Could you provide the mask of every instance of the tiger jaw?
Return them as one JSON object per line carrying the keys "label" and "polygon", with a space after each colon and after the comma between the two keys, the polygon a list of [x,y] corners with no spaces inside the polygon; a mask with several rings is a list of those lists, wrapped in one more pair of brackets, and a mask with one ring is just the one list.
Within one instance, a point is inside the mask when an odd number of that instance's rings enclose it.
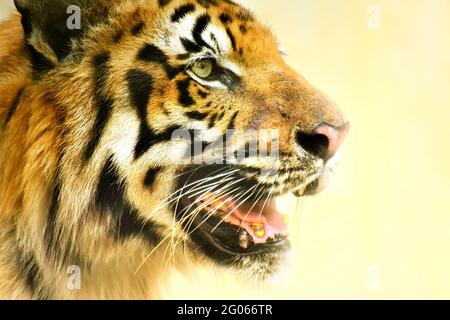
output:
{"label": "tiger jaw", "polygon": [[220,199],[210,192],[208,192],[199,196],[194,203],[203,213],[204,219],[215,218],[219,221],[211,231],[213,237],[215,231],[223,224],[227,224],[235,229],[233,236],[238,238],[239,243],[239,247],[249,252],[254,247],[262,244],[269,245],[278,245],[287,240],[287,215],[281,213],[277,210],[274,199],[265,199],[257,201],[240,201],[231,197],[223,197]]}
{"label": "tiger jaw", "polygon": [[[274,246],[278,246],[284,242],[288,241],[288,235],[287,228],[289,215],[285,212],[280,212],[277,206],[277,200],[280,198],[259,197],[263,200],[252,201],[245,199],[241,201],[235,199],[231,197],[219,197],[209,191],[199,196],[194,200],[195,207],[203,212],[203,217],[205,222],[212,218],[218,221],[216,225],[211,231],[212,234],[223,224],[227,224],[233,226],[235,230],[234,234],[238,239],[240,248],[248,251],[256,245],[264,244]],[[294,193],[298,197],[303,196],[308,188],[307,184]]]}
{"label": "tiger jaw", "polygon": [[214,259],[220,256],[217,262],[227,264],[230,259],[242,257],[256,257],[271,253],[282,253],[290,249],[290,244],[287,232],[287,217],[276,210],[274,198],[269,200],[265,197],[259,201],[245,201],[229,197],[219,197],[209,193],[204,193],[191,202],[187,197],[182,200],[184,207],[194,207],[198,213],[193,219],[189,233],[196,244],[208,255]]}
{"label": "tiger jaw", "polygon": [[[314,174],[295,187],[282,188],[283,192],[271,193],[271,188],[267,185],[261,186],[256,177],[252,176],[245,178],[245,173],[241,172],[235,173],[237,169],[231,166],[217,167],[195,167],[181,175],[188,175],[177,183],[179,191],[174,211],[178,221],[182,225],[195,252],[199,252],[216,263],[252,273],[250,277],[257,276],[260,280],[278,271],[291,247],[289,238],[287,217],[290,212],[280,212],[277,206],[278,198],[287,193],[293,193],[297,196],[312,194],[317,186],[318,174]],[[264,272],[254,271],[260,263],[264,265]]]}

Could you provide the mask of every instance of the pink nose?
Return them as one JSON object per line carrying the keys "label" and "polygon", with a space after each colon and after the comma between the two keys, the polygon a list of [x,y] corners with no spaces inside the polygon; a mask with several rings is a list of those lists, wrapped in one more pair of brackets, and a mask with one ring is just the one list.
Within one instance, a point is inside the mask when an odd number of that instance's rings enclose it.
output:
{"label": "pink nose", "polygon": [[304,150],[317,157],[321,158],[326,161],[330,159],[335,155],[345,138],[351,126],[347,123],[339,128],[337,128],[324,124],[323,124],[314,129],[311,134],[298,131],[296,135],[296,139],[299,146]]}

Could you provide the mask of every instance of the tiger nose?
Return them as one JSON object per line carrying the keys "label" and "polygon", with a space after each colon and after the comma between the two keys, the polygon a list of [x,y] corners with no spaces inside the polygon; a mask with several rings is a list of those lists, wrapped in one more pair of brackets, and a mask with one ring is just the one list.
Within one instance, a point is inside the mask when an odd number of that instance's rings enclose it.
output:
{"label": "tiger nose", "polygon": [[317,157],[327,161],[334,156],[343,142],[348,132],[350,127],[349,123],[337,128],[326,124],[322,124],[317,127],[311,132],[305,132],[298,129],[296,133],[296,143],[304,150]]}

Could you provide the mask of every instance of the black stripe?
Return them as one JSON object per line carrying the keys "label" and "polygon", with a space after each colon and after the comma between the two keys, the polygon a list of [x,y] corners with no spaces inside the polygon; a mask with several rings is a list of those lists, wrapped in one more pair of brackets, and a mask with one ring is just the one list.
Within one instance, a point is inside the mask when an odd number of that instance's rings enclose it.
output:
{"label": "black stripe", "polygon": [[144,181],[144,185],[148,188],[151,188],[153,185],[157,177],[158,173],[162,172],[161,171],[161,168],[152,168],[147,171]]}
{"label": "black stripe", "polygon": [[209,128],[213,128],[215,126],[215,122],[217,118],[217,114],[214,114],[209,120]]}
{"label": "black stripe", "polygon": [[120,216],[124,210],[130,208],[126,208],[126,203],[124,197],[125,189],[121,180],[118,172],[114,165],[112,157],[109,157],[105,164],[100,175],[95,196],[95,205],[101,215],[105,215],[110,214],[115,222],[119,221]]}
{"label": "black stripe", "polygon": [[228,128],[228,130],[233,130],[235,129],[235,125],[236,119],[239,113],[239,112],[236,111],[233,115],[230,121]]}
{"label": "black stripe", "polygon": [[34,77],[38,78],[43,74],[47,72],[55,67],[54,64],[32,46],[28,44],[26,46],[30,54],[30,58]]}
{"label": "black stripe", "polygon": [[132,28],[131,32],[133,36],[135,36],[141,33],[145,26],[144,22],[140,21],[142,22],[140,22]]}
{"label": "black stripe", "polygon": [[92,132],[92,136],[86,148],[84,155],[85,160],[87,161],[91,159],[98,145],[103,134],[112,112],[113,101],[104,95],[104,90],[108,76],[109,70],[110,52],[103,52],[94,57],[93,61],[94,73],[94,98],[97,108],[97,113]]}
{"label": "black stripe", "polygon": [[17,93],[11,106],[10,109],[9,109],[3,124],[3,129],[5,129],[10,121],[17,110],[24,88],[21,88]]}
{"label": "black stripe", "polygon": [[143,71],[135,69],[127,71],[127,76],[126,78],[131,101],[134,107],[137,109],[140,120],[144,123],[147,123],[147,110],[151,95],[153,91],[153,80],[151,75]]}
{"label": "black stripe", "polygon": [[170,127],[162,132],[158,133],[155,132],[147,126],[142,126],[141,129],[137,144],[135,148],[135,159],[139,158],[149,150],[154,144],[159,143],[170,141],[172,139],[172,135],[174,131],[181,128],[177,126]]}
{"label": "black stripe", "polygon": [[27,251],[17,248],[17,259],[16,263],[19,271],[25,280],[25,284],[30,292],[32,299],[47,300],[51,298],[50,294],[42,291],[43,287],[42,285],[43,277],[43,273],[38,264],[35,255],[27,250]]}
{"label": "black stripe", "polygon": [[49,256],[54,255],[58,250],[57,246],[58,239],[57,230],[57,219],[59,208],[59,203],[61,192],[61,179],[59,166],[60,164],[60,159],[57,164],[56,172],[53,184],[51,200],[44,235],[44,243],[46,248],[46,252]]}
{"label": "black stripe", "polygon": [[249,21],[253,21],[254,19],[254,18],[251,13],[251,12],[245,9],[241,9],[241,10],[237,15],[238,19],[245,22]]}
{"label": "black stripe", "polygon": [[232,23],[233,19],[232,18],[229,14],[225,13],[222,13],[219,17],[220,21],[224,24],[228,24]]}
{"label": "black stripe", "polygon": [[234,2],[235,1],[229,0],[221,0],[228,4],[233,6],[237,6],[239,5]]}
{"label": "black stripe", "polygon": [[171,21],[175,23],[176,22],[177,22],[183,18],[188,14],[195,11],[195,6],[192,4],[187,4],[180,7],[175,10],[171,17]]}
{"label": "black stripe", "polygon": [[135,147],[135,159],[137,159],[143,155],[154,143],[169,141],[172,137],[172,132],[179,127],[172,127],[161,133],[156,133],[149,127],[147,117],[147,110],[153,90],[153,80],[150,74],[140,70],[134,69],[127,72],[127,80],[130,97],[131,102],[136,109],[140,120],[140,131],[137,143]]}
{"label": "black stripe", "polygon": [[218,116],[217,120],[220,121],[224,118],[225,114],[225,112],[221,112]]}
{"label": "black stripe", "polygon": [[133,69],[127,72],[127,81],[131,102],[136,109],[141,123],[139,136],[137,144],[135,147],[135,158],[137,159],[147,151],[150,146],[148,145],[148,141],[152,140],[154,135],[152,131],[148,126],[147,119],[147,110],[151,95],[153,91],[153,80],[150,74],[140,70]]}
{"label": "black stripe", "polygon": [[187,60],[190,56],[190,54],[178,54],[177,57],[178,60]]}
{"label": "black stripe", "polygon": [[231,28],[226,28],[226,30],[228,37],[229,37],[234,51],[236,51],[237,46],[236,45],[236,40],[231,30],[229,29]]}
{"label": "black stripe", "polygon": [[105,218],[109,216],[112,222],[112,227],[111,232],[117,239],[122,241],[134,236],[142,236],[154,246],[161,240],[156,231],[157,225],[149,221],[144,221],[140,218],[137,210],[133,208],[126,198],[125,193],[125,187],[117,169],[111,156],[106,162],[100,176],[95,197],[95,205],[100,215]]}
{"label": "black stripe", "polygon": [[185,80],[181,80],[177,82],[177,86],[179,93],[179,103],[184,106],[187,107],[191,106],[195,104],[195,102],[191,96],[189,90],[191,80],[192,79],[188,78]]}
{"label": "black stripe", "polygon": [[25,36],[27,37],[30,36],[33,30],[33,27],[31,21],[31,14],[30,10],[25,7],[21,7],[23,8],[18,8],[21,14],[21,21]]}
{"label": "black stripe", "polygon": [[216,6],[218,5],[218,1],[216,0],[197,0],[197,1],[201,6],[205,8],[209,8],[211,6]]}
{"label": "black stripe", "polygon": [[212,49],[211,50],[215,51],[212,47],[205,42],[202,37],[202,34],[206,29],[211,20],[211,17],[207,14],[205,14],[200,16],[197,20],[192,32],[192,35],[198,46],[205,47]]}
{"label": "black stripe", "polygon": [[208,93],[201,90],[198,90],[198,94],[201,98],[206,99],[208,97]]}
{"label": "black stripe", "polygon": [[158,245],[162,239],[157,232],[158,226],[157,224],[151,221],[145,221],[141,218],[136,210],[124,210],[122,214],[117,228],[118,229],[117,233],[120,240],[125,240],[135,236],[140,236],[152,245]]}
{"label": "black stripe", "polygon": [[185,50],[188,52],[196,53],[201,51],[202,50],[201,46],[198,45],[192,41],[188,39],[184,38],[180,38],[180,40]]}
{"label": "black stripe", "polygon": [[124,33],[123,30],[119,30],[118,32],[114,34],[113,38],[113,42],[116,43],[120,42],[120,41],[123,37]]}
{"label": "black stripe", "polygon": [[42,276],[38,265],[34,256],[34,255],[30,254],[23,257],[24,260],[22,261],[23,265],[22,267],[25,272],[26,277],[26,284],[33,296],[38,292],[40,284],[42,280]]}
{"label": "black stripe", "polygon": [[186,115],[187,116],[192,119],[200,121],[203,121],[208,115],[209,114],[199,112],[197,111],[189,111],[191,112],[187,112]]}
{"label": "black stripe", "polygon": [[159,5],[160,7],[164,7],[165,6],[171,2],[171,0],[158,0]]}
{"label": "black stripe", "polygon": [[138,52],[138,59],[147,62],[152,62],[161,64],[166,72],[169,79],[172,79],[186,68],[183,66],[176,68],[172,67],[168,62],[169,58],[161,49],[152,44],[147,44]]}
{"label": "black stripe", "polygon": [[62,183],[61,179],[60,166],[62,155],[60,155],[57,163],[56,172],[53,183],[53,187],[51,193],[51,198],[44,235],[44,242],[46,253],[48,257],[54,259],[58,266],[62,266],[65,264],[75,264],[81,267],[90,268],[90,263],[79,254],[76,249],[70,245],[65,247],[62,246],[60,241],[62,234],[61,226],[57,224],[60,205],[60,200],[62,189]]}
{"label": "black stripe", "polygon": [[147,152],[148,150],[152,145],[153,141],[157,140],[156,139],[154,132],[145,124],[141,124],[140,132],[139,136],[138,141],[135,147],[135,152],[134,156],[136,160],[137,159],[140,158],[143,154]]}

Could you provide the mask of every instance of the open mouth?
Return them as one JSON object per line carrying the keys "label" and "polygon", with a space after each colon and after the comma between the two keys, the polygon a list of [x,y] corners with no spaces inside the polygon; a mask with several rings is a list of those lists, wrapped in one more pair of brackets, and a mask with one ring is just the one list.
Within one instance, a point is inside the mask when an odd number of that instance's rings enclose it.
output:
{"label": "open mouth", "polygon": [[[290,244],[288,232],[288,212],[280,212],[277,208],[275,198],[261,190],[248,196],[241,195],[252,188],[252,183],[248,181],[243,181],[239,184],[241,192],[223,192],[228,180],[240,181],[239,176],[220,175],[217,179],[209,178],[207,185],[215,186],[202,188],[197,185],[187,189],[180,197],[177,210],[177,216],[183,223],[191,238],[210,256],[222,261],[229,260],[235,257],[258,255],[270,253],[281,253],[290,249]],[[193,185],[192,181],[205,181],[205,169],[203,170],[196,170],[195,174],[184,180],[181,185]],[[307,192],[308,188],[298,191],[296,195],[300,196]],[[311,188],[315,187],[311,183]]]}
{"label": "open mouth", "polygon": [[193,223],[199,232],[203,233],[203,237],[210,241],[217,249],[233,255],[247,255],[277,251],[289,248],[289,244],[287,230],[287,216],[279,212],[276,208],[274,199],[267,200],[253,201],[249,200],[240,202],[231,197],[221,197],[208,192],[197,197],[192,204],[200,212],[197,216]]}

